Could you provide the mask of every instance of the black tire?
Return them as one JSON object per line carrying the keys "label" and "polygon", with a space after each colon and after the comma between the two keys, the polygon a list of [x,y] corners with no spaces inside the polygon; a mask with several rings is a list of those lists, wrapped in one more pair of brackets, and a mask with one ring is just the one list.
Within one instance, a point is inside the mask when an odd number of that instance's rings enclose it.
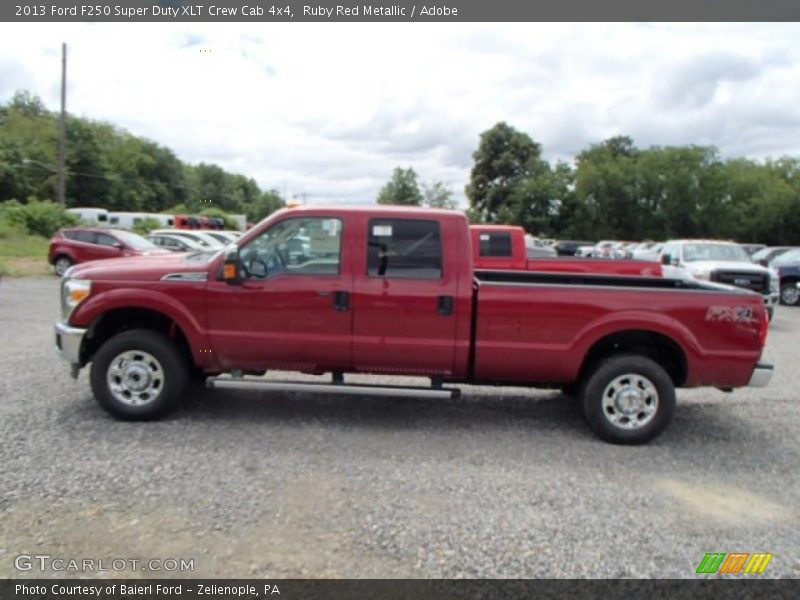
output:
{"label": "black tire", "polygon": [[[111,415],[124,420],[150,420],[159,418],[174,408],[183,395],[188,379],[188,366],[185,357],[175,343],[163,334],[145,329],[136,329],[117,334],[104,343],[94,355],[90,375],[91,387],[96,400]],[[122,364],[126,365],[117,379],[116,392],[111,389],[109,381],[109,368],[119,368]],[[149,387],[143,391],[132,391],[122,381],[137,384],[146,377]],[[127,363],[121,360],[122,353],[127,353]],[[127,392],[127,401],[122,400]]]}
{"label": "black tire", "polygon": [[69,256],[64,255],[60,255],[55,258],[53,263],[56,275],[60,277],[63,276],[64,272],[75,263]]}
{"label": "black tire", "polygon": [[[592,429],[603,440],[618,444],[643,444],[657,437],[668,425],[673,415],[675,406],[675,388],[670,376],[657,362],[638,354],[620,354],[598,363],[586,379],[581,392],[581,399],[585,418]],[[641,409],[631,408],[629,413],[616,407],[616,401],[624,402],[627,398],[621,394],[633,394],[631,402],[640,404]],[[619,393],[604,400],[604,395],[612,393],[619,388]]]}
{"label": "black tire", "polygon": [[782,284],[780,292],[780,302],[785,305],[792,306],[797,306],[800,302],[800,290],[798,290],[796,281],[791,281]]}

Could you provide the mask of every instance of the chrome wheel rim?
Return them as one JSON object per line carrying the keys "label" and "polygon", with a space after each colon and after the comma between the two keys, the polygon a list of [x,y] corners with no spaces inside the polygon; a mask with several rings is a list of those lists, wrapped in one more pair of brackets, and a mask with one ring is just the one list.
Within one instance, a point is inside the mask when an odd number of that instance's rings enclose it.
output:
{"label": "chrome wheel rim", "polygon": [[68,269],[70,265],[70,260],[63,258],[61,258],[56,261],[55,266],[56,274],[60,276],[64,274],[64,272]]}
{"label": "chrome wheel rim", "polygon": [[793,305],[798,302],[798,298],[800,294],[796,286],[785,286],[781,292],[781,298],[784,303],[789,305]]}
{"label": "chrome wheel rim", "polygon": [[656,387],[649,379],[639,374],[629,373],[617,377],[608,384],[603,392],[602,401],[603,413],[608,422],[616,427],[627,430],[634,430],[647,426],[653,419],[658,409],[659,397]]}
{"label": "chrome wheel rim", "polygon": [[110,391],[114,398],[125,405],[138,407],[153,403],[162,392],[165,378],[163,368],[157,359],[147,352],[136,350],[129,350],[119,354],[111,361],[107,370],[107,383]]}

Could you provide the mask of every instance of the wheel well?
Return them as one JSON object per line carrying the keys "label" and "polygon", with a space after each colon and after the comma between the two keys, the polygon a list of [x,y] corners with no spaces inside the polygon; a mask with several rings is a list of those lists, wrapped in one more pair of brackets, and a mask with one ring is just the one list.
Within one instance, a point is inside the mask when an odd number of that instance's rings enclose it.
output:
{"label": "wheel well", "polygon": [[134,329],[145,329],[159,332],[174,340],[180,349],[185,352],[191,363],[191,353],[189,344],[185,334],[178,324],[171,318],[154,310],[139,308],[118,308],[110,311],[95,320],[90,326],[81,351],[82,364],[89,362],[95,353],[108,339],[121,332]]}
{"label": "wheel well", "polygon": [[796,283],[800,281],[800,277],[797,275],[790,275],[780,278],[780,280],[779,285],[784,286],[782,285]]}
{"label": "wheel well", "polygon": [[680,386],[685,382],[687,375],[687,364],[685,354],[679,345],[669,337],[659,333],[643,330],[629,330],[611,334],[598,340],[590,349],[581,366],[580,373],[581,380],[598,362],[615,354],[630,353],[642,355],[652,359],[666,370],[676,387]]}

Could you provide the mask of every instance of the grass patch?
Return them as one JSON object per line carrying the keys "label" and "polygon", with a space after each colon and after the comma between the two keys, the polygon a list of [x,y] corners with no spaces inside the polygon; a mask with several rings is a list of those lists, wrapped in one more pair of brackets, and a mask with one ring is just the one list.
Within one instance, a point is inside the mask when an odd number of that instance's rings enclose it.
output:
{"label": "grass patch", "polygon": [[47,256],[49,245],[49,240],[41,236],[34,235],[6,229],[0,232],[0,274],[12,277],[37,276],[52,274],[52,269],[47,262]]}

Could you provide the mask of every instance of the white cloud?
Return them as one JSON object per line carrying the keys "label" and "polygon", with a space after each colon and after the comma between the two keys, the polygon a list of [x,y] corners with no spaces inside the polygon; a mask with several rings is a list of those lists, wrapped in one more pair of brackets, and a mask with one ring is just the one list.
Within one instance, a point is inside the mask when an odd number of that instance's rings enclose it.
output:
{"label": "white cloud", "polygon": [[371,202],[395,166],[414,166],[423,181],[442,179],[461,199],[480,132],[502,119],[527,132],[542,145],[548,159],[570,159],[582,148],[616,134],[630,134],[639,146],[692,143],[719,145],[723,154],[757,157],[800,154],[800,106],[797,83],[800,78],[800,28],[795,24],[328,24],[5,24],[0,24],[0,102],[22,87],[40,95],[53,110],[58,106],[60,42],[69,43],[69,110],[76,114],[109,121],[172,148],[183,160],[213,162],[255,178],[261,186],[304,195],[313,203]]}

